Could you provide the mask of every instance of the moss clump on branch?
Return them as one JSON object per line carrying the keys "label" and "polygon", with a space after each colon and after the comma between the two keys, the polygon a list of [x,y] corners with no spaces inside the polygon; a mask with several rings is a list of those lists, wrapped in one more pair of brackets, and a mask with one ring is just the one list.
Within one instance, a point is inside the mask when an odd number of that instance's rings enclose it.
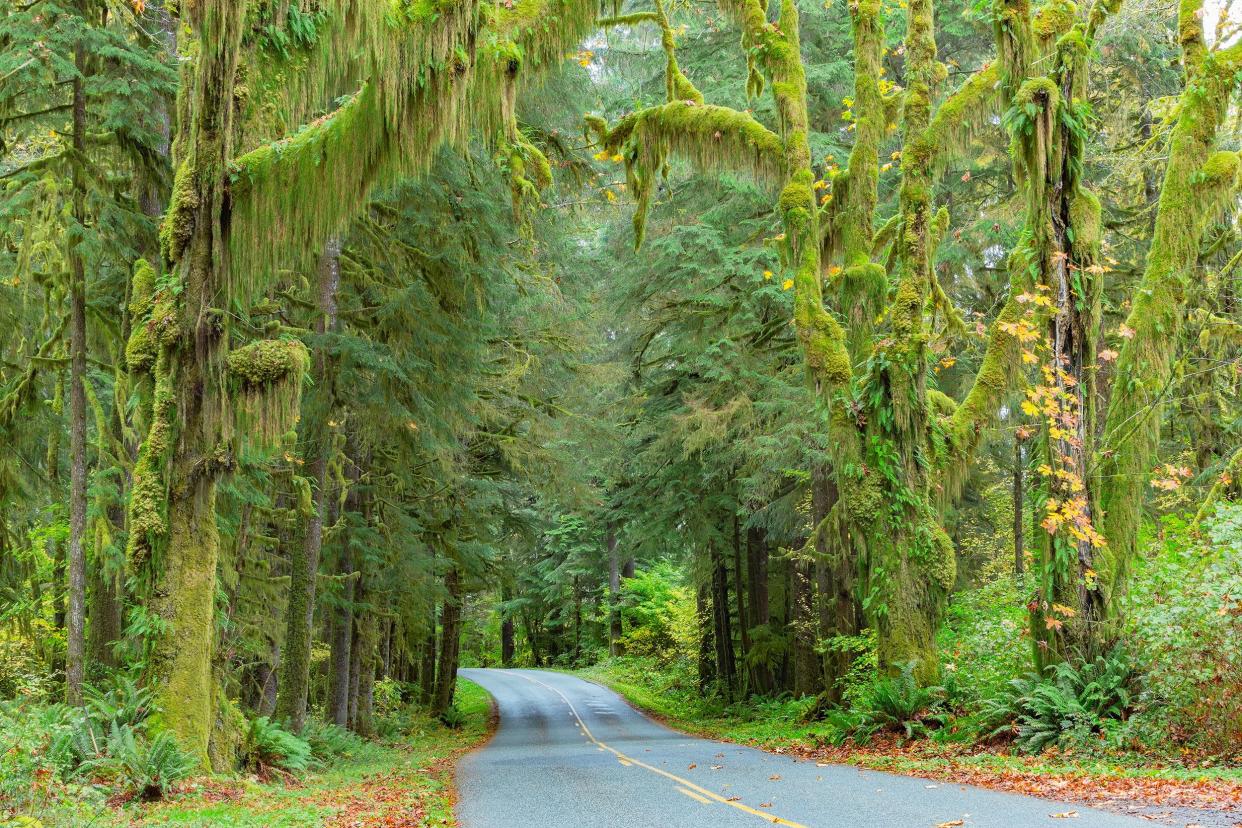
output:
{"label": "moss clump on branch", "polygon": [[303,379],[309,365],[309,354],[304,344],[297,340],[274,339],[257,341],[230,351],[227,357],[228,371],[234,382],[234,401],[240,404],[239,419],[242,433],[259,439],[262,446],[272,446],[296,423]]}
{"label": "moss clump on branch", "polygon": [[230,373],[245,386],[260,387],[284,381],[292,375],[302,376],[310,362],[306,346],[296,340],[262,340],[230,350],[227,360]]}

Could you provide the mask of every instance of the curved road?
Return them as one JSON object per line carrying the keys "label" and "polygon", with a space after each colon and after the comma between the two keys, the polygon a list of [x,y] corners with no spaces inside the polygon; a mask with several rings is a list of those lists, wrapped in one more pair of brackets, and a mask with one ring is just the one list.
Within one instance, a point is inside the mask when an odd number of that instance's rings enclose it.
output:
{"label": "curved road", "polygon": [[[755,828],[763,822],[803,828],[932,828],[941,824],[1004,828],[1071,826],[1078,828],[1134,828],[1152,823],[1077,806],[986,790],[768,754],[752,748],[692,737],[666,728],[637,712],[612,691],[573,676],[538,670],[463,669],[460,674],[486,688],[496,700],[500,719],[498,732],[488,744],[463,758],[457,766],[458,814],[462,828],[664,828],[684,826]],[[1076,811],[1076,819],[1052,816]]]}

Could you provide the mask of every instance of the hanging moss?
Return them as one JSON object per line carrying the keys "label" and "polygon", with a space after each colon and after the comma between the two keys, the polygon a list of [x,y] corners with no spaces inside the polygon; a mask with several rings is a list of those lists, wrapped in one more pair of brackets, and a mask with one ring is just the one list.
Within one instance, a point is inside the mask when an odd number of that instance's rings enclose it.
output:
{"label": "hanging moss", "polygon": [[228,370],[235,383],[235,402],[239,404],[241,432],[248,437],[256,438],[262,446],[272,446],[296,424],[302,382],[309,364],[309,354],[304,344],[296,340],[260,340],[230,351],[227,358]]}
{"label": "hanging moss", "polygon": [[926,143],[933,148],[937,173],[953,161],[963,157],[970,151],[970,142],[977,133],[988,124],[990,117],[1000,109],[1001,68],[999,62],[993,61],[970,77],[964,84],[946,98],[937,109],[926,132]]}

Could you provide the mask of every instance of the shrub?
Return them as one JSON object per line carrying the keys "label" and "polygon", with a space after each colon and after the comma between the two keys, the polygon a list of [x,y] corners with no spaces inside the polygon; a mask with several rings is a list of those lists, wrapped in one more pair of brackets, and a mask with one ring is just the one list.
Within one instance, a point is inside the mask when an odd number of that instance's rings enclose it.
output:
{"label": "shrub", "polygon": [[467,721],[466,715],[455,705],[451,705],[444,711],[440,714],[439,719],[442,724],[447,727],[455,730],[464,727]]}
{"label": "shrub", "polygon": [[921,687],[914,675],[915,662],[901,665],[898,675],[878,679],[872,686],[869,694],[863,730],[875,725],[904,733],[907,738],[924,735],[931,729],[929,725],[942,726],[948,718],[943,708],[944,689],[939,686]]}
{"label": "shrub", "polygon": [[286,771],[299,772],[307,770],[311,757],[311,746],[307,741],[289,732],[266,717],[258,717],[249,723],[243,737],[241,755],[243,767],[261,775],[274,768]]}
{"label": "shrub", "polygon": [[347,758],[356,754],[365,744],[363,739],[356,734],[335,724],[312,718],[307,721],[302,737],[309,745],[312,757],[317,761],[327,764],[339,758]]}
{"label": "shrub", "polygon": [[113,723],[104,752],[83,762],[75,773],[79,775],[97,778],[123,788],[145,801],[161,799],[172,784],[190,775],[198,765],[192,755],[181,750],[174,736],[166,730],[149,740],[140,736],[134,727]]}
{"label": "shrub", "polygon": [[1064,747],[1085,745],[1094,737],[1115,729],[1112,725],[1123,720],[1132,712],[1139,680],[1134,663],[1120,645],[1107,655],[1080,663],[1064,662],[1050,666],[1042,676],[1034,673],[1011,681],[1009,692],[985,703],[985,710],[994,735],[1007,732],[1015,734],[1015,745],[1024,752],[1037,753],[1051,745]]}
{"label": "shrub", "polygon": [[1182,518],[1166,517],[1160,526],[1160,536],[1149,541],[1145,555],[1139,557],[1127,603],[1127,639],[1149,667],[1133,727],[1142,740],[1196,753],[1239,759],[1242,743],[1242,504],[1221,503],[1198,535]]}

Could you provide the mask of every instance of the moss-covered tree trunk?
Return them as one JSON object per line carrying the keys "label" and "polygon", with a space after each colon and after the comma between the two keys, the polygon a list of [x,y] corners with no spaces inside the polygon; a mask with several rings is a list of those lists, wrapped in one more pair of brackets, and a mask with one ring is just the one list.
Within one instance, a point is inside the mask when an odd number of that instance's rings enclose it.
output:
{"label": "moss-covered tree trunk", "polygon": [[[70,346],[70,442],[71,468],[70,493],[70,528],[68,562],[68,611],[66,621],[66,702],[76,705],[82,704],[85,673],[86,637],[86,591],[87,581],[85,544],[87,505],[86,334],[86,275],[79,229],[71,237],[69,254]],[[75,75],[72,86],[72,135],[75,157],[72,179],[73,188],[72,209],[76,227],[83,228],[86,224],[86,181],[82,166],[86,161],[86,108],[85,81],[88,71],[85,45],[80,42],[75,50]]]}
{"label": "moss-covered tree trunk", "polygon": [[317,309],[314,329],[320,340],[313,357],[313,385],[303,406],[303,456],[308,458],[307,481],[310,488],[310,508],[302,538],[291,551],[289,596],[286,631],[276,715],[296,733],[300,733],[305,724],[317,579],[323,536],[329,456],[333,446],[333,436],[328,426],[335,398],[333,360],[322,337],[336,327],[338,290],[340,282],[340,239],[332,236],[328,241],[318,266]]}
{"label": "moss-covered tree trunk", "polygon": [[441,620],[441,635],[432,710],[439,715],[445,714],[452,705],[456,686],[464,596],[458,564],[451,562],[444,578],[446,594]]}

